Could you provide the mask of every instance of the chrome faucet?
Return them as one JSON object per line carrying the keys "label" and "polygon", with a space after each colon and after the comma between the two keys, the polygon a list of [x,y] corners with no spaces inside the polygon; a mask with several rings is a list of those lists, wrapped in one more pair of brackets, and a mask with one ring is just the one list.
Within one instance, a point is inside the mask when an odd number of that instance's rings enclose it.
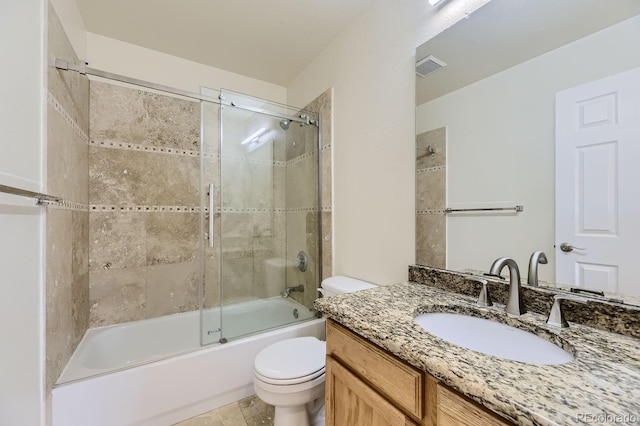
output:
{"label": "chrome faucet", "polygon": [[505,310],[508,313],[516,315],[521,315],[526,312],[522,298],[519,268],[514,259],[503,257],[494,261],[490,269],[490,274],[499,276],[502,269],[506,266],[509,268],[510,282],[508,297]]}
{"label": "chrome faucet", "polygon": [[291,292],[304,292],[304,286],[305,285],[301,284],[300,285],[293,287],[286,287],[281,294],[282,297],[285,298],[289,297]]}
{"label": "chrome faucet", "polygon": [[539,286],[538,279],[538,264],[547,264],[548,262],[547,258],[544,252],[540,251],[536,251],[530,256],[528,275],[528,279],[527,283],[531,286]]}

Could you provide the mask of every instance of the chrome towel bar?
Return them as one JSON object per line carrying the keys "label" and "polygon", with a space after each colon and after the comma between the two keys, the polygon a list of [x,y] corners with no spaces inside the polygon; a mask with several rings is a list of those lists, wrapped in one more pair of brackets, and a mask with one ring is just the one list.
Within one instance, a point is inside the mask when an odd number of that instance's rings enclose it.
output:
{"label": "chrome towel bar", "polygon": [[40,193],[30,191],[0,184],[0,192],[3,193],[37,199],[36,200],[36,204],[41,205],[49,203],[62,203],[65,201],[60,197],[58,197]]}
{"label": "chrome towel bar", "polygon": [[524,212],[524,205],[517,205],[513,207],[505,207],[483,208],[468,208],[460,209],[446,208],[444,213],[461,212],[485,211],[507,211]]}

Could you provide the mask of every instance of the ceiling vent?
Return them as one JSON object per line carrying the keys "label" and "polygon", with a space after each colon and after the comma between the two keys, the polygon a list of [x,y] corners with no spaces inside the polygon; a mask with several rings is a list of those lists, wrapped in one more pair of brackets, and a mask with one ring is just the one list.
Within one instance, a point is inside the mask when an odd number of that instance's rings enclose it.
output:
{"label": "ceiling vent", "polygon": [[431,55],[421,60],[416,63],[416,74],[423,78],[437,71],[447,65],[446,63],[438,59]]}

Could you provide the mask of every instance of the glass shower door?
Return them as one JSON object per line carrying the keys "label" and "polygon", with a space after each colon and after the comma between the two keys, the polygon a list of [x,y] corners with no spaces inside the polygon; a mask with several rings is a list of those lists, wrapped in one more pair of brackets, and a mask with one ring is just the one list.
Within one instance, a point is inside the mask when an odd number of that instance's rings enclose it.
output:
{"label": "glass shower door", "polygon": [[[317,117],[281,105],[223,90],[221,112],[220,178],[221,182],[220,255],[221,299],[221,338],[227,340],[282,326],[314,317],[316,313],[309,309],[319,282],[318,217],[318,134]],[[299,158],[297,175],[291,174],[290,160]],[[297,268],[296,259],[299,252],[303,252],[305,268]],[[287,293],[286,287],[297,287]],[[292,220],[294,212],[298,220]]]}

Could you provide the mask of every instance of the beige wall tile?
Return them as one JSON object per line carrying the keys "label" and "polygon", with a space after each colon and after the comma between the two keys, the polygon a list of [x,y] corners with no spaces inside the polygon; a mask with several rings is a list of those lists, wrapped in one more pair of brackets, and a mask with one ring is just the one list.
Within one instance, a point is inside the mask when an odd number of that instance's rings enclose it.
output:
{"label": "beige wall tile", "polygon": [[321,212],[322,228],[322,232],[321,236],[322,246],[322,275],[321,279],[324,279],[332,275],[333,271],[332,270],[332,216],[331,212]]}
{"label": "beige wall tile", "polygon": [[88,144],[78,135],[64,118],[56,111],[52,105],[48,103],[47,138],[47,192],[62,197],[68,201],[83,203],[88,203]]}
{"label": "beige wall tile", "polygon": [[200,109],[199,103],[176,98],[95,81],[91,81],[90,100],[91,122],[91,140],[108,140],[153,146],[193,150],[199,150]]}
{"label": "beige wall tile", "polygon": [[177,313],[191,311],[199,309],[198,299],[199,295],[199,262],[192,261],[183,263],[161,264],[147,267],[146,301],[145,306],[145,318],[152,318]]}
{"label": "beige wall tile", "polygon": [[332,147],[325,147],[321,154],[321,168],[322,166],[321,177],[321,208],[331,208],[332,204],[332,177],[331,173],[332,167]]}
{"label": "beige wall tile", "polygon": [[46,349],[47,363],[47,388],[51,388],[62,371],[75,348],[74,344],[76,339],[72,313],[73,305],[72,297],[73,293],[72,249],[73,245],[72,216],[71,211],[49,209],[47,213],[46,226],[46,242],[47,246],[46,255],[46,331],[48,336]]}
{"label": "beige wall tile", "polygon": [[137,268],[131,268],[108,270],[91,270],[89,276],[90,282],[90,326],[95,327],[145,319],[145,300],[146,266]]}
{"label": "beige wall tile", "polygon": [[89,263],[91,272],[106,269],[138,268],[146,265],[146,232],[145,213],[129,212],[97,212],[91,211],[89,218],[89,236],[90,240]]}
{"label": "beige wall tile", "polygon": [[199,213],[176,213],[154,212],[144,214],[146,226],[146,265],[181,263],[197,260],[200,241],[199,234]]}
{"label": "beige wall tile", "polygon": [[89,150],[90,173],[89,178],[89,198],[91,204],[124,205],[199,205],[199,159],[194,157],[118,149],[113,149],[96,146],[91,146]]}
{"label": "beige wall tile", "polygon": [[445,182],[446,170],[438,170],[417,174],[416,193],[416,210],[437,210],[445,208]]}
{"label": "beige wall tile", "polygon": [[446,245],[445,222],[446,218],[443,214],[433,215],[425,215],[421,214],[416,216],[416,263],[418,264],[444,268],[446,261]]}

